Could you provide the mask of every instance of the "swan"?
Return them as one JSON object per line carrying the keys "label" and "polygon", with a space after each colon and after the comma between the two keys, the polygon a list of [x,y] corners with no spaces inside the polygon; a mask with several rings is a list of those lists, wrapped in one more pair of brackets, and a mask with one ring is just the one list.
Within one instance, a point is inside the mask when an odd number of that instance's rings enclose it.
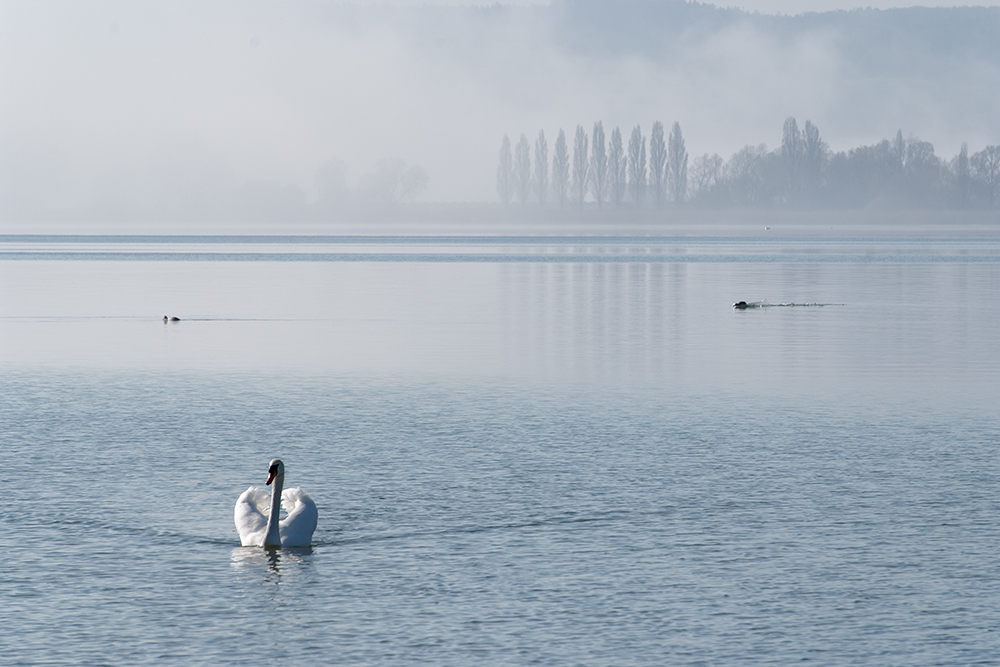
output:
{"label": "swan", "polygon": [[[270,460],[266,484],[272,486],[270,496],[264,487],[252,486],[242,493],[236,502],[234,516],[242,546],[261,546],[266,548],[285,547],[308,547],[317,524],[318,512],[314,501],[300,488],[283,489],[284,465],[280,459]],[[279,521],[280,510],[283,505],[287,516]]]}

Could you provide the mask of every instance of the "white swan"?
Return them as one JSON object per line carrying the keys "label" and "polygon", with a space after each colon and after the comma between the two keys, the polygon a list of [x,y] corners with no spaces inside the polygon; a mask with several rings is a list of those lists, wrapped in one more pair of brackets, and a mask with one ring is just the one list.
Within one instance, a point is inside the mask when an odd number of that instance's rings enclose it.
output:
{"label": "white swan", "polygon": [[[242,493],[236,503],[234,517],[242,546],[285,547],[310,547],[312,535],[317,525],[318,513],[315,503],[301,488],[291,488],[283,490],[284,466],[280,459],[274,459],[270,461],[266,485],[272,485],[270,495],[265,487],[251,486]],[[283,505],[287,516],[279,521],[280,510]]]}

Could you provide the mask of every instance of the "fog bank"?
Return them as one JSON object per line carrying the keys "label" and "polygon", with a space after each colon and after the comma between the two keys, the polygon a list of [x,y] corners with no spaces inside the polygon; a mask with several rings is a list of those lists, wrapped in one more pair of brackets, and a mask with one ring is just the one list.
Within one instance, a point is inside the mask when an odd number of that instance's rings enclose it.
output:
{"label": "fog bank", "polygon": [[[323,2],[99,2],[3,3],[0,7],[0,220],[89,219],[173,220],[294,217],[318,204],[389,205],[394,201],[455,202],[496,201],[497,156],[502,135],[567,132],[600,119],[606,127],[681,123],[691,156],[715,152],[727,157],[747,144],[779,145],[786,116],[814,121],[833,151],[877,142],[900,131],[933,144],[938,154],[950,157],[967,141],[971,152],[1000,141],[1000,8],[872,10],[773,17],[685,2],[569,0],[545,6],[355,6]],[[423,171],[422,186],[407,190],[398,178],[418,178]]]}

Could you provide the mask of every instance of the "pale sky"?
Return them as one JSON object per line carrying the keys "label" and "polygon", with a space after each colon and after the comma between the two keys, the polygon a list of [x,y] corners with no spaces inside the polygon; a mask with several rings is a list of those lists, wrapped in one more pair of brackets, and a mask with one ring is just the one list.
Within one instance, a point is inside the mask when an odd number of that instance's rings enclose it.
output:
{"label": "pale sky", "polygon": [[[703,2],[722,7],[733,7],[752,12],[792,14],[864,8],[886,9],[919,6],[928,7],[981,6],[1000,6],[1000,2],[953,2],[929,0],[920,1],[908,0],[875,0],[867,2],[858,2],[854,0],[813,0],[806,2],[799,0],[745,0],[741,2],[729,2],[722,0],[718,2]],[[356,0],[353,4],[414,6],[431,4],[450,5],[470,5],[485,6],[497,4],[497,0]],[[551,4],[546,0],[504,0],[498,4],[508,5],[544,5]]]}
{"label": "pale sky", "polygon": [[[544,130],[551,148],[558,132],[602,121],[607,130],[640,126],[647,135],[654,121],[681,123],[691,156],[717,152],[726,158],[746,144],[779,145],[785,117],[814,122],[835,152],[877,142],[899,131],[933,143],[938,155],[949,160],[966,141],[971,152],[1000,141],[995,119],[1000,105],[1000,69],[990,54],[966,56],[956,71],[937,72],[942,59],[927,60],[928,77],[858,74],[844,64],[834,33],[819,31],[791,40],[777,39],[751,24],[734,23],[717,32],[688,39],[671,59],[650,58],[626,50],[608,58],[566,48],[540,27],[515,23],[516,17],[492,16],[489,31],[464,14],[434,16],[442,25],[413,16],[396,21],[351,23],[322,10],[339,0],[282,3],[268,0],[147,0],[0,2],[0,217],[75,210],[184,210],[207,207],[222,194],[262,183],[278,194],[293,186],[315,197],[317,175],[323,166],[342,161],[351,188],[382,159],[399,159],[425,168],[431,179],[424,201],[494,200],[496,159],[504,133],[516,142],[522,133],[532,140]],[[740,7],[769,13],[859,6],[842,0],[806,3],[783,0],[753,0]],[[496,4],[491,1],[395,0],[395,5]],[[354,4],[390,4],[392,0],[358,0]],[[880,9],[907,3],[878,0]]]}
{"label": "pale sky", "polygon": [[725,2],[711,3],[720,6],[729,6],[736,7],[749,11],[764,13],[798,14],[806,12],[814,12],[863,8],[887,9],[916,6],[935,7],[976,6],[1000,6],[1000,2],[938,2],[931,0],[920,1],[906,0],[874,0],[870,2],[857,2],[850,0],[813,0],[809,2],[803,2],[799,0],[751,0],[742,2]]}

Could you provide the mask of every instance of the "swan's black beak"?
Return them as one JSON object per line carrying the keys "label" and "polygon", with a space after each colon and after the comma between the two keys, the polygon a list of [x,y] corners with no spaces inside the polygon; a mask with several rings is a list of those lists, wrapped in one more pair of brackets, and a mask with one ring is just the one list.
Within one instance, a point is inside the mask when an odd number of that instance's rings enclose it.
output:
{"label": "swan's black beak", "polygon": [[274,479],[277,473],[278,468],[277,464],[269,468],[268,476],[266,481],[266,485],[270,485]]}

